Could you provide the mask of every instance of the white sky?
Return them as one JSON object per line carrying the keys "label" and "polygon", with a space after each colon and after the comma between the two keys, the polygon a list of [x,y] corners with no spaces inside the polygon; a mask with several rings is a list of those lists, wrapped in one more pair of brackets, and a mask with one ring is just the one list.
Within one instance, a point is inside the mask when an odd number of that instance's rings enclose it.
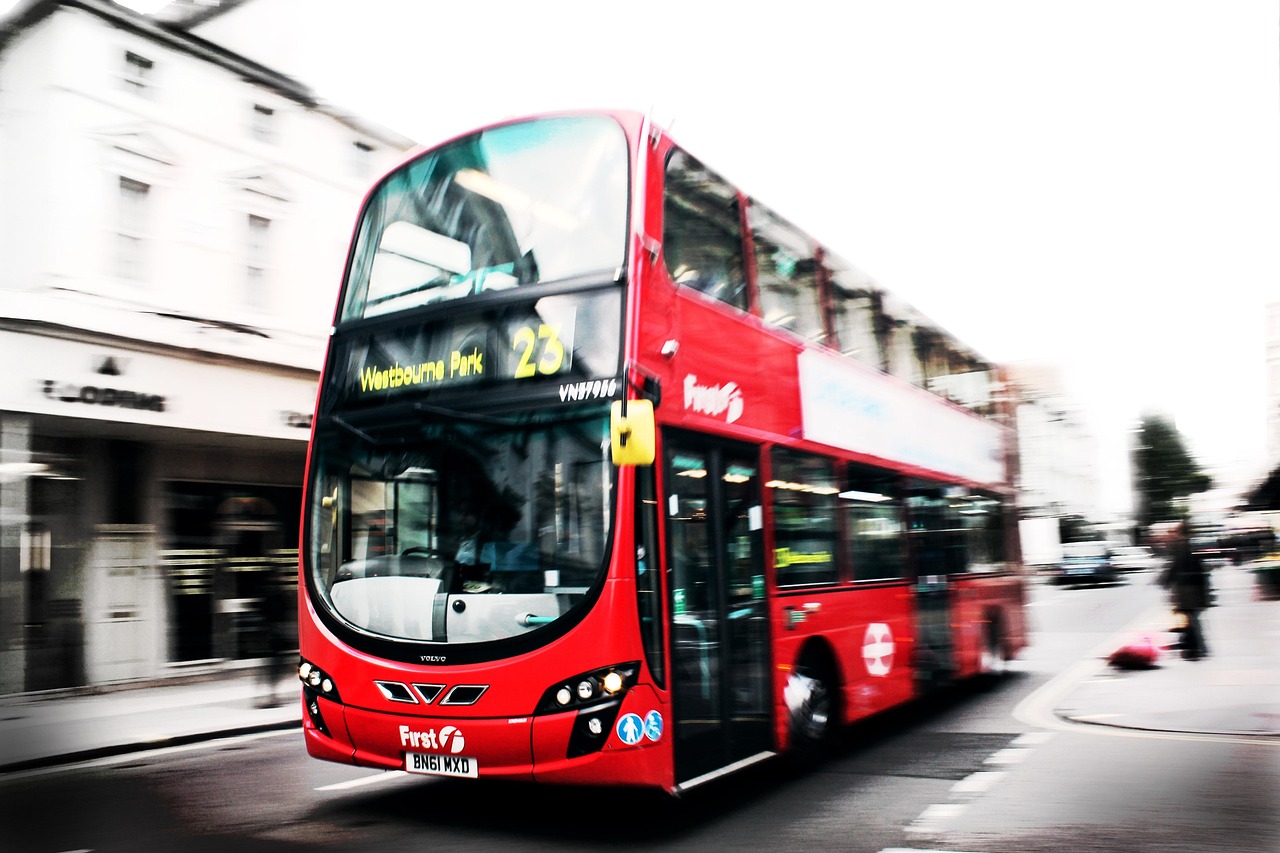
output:
{"label": "white sky", "polygon": [[1280,298],[1280,0],[781,0],[601,2],[597,0],[256,0],[236,14],[262,16],[260,40],[221,40],[216,24],[200,33],[296,77],[323,97],[425,143],[505,117],[549,109],[612,106],[648,111],[702,161],[824,242],[990,359],[1060,363],[1100,440],[1107,508],[1126,507],[1128,431],[1145,409],[1173,416],[1200,462],[1227,479],[1265,471],[1265,305]]}

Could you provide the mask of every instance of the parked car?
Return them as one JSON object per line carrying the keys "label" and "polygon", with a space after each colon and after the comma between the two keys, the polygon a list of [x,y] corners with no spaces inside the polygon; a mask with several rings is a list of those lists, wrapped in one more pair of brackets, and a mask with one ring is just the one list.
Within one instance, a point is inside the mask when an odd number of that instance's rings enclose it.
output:
{"label": "parked car", "polygon": [[1154,554],[1150,548],[1143,546],[1121,546],[1112,549],[1111,560],[1113,568],[1119,572],[1141,571],[1159,568],[1162,564],[1162,560]]}
{"label": "parked car", "polygon": [[1107,542],[1099,541],[1063,543],[1063,555],[1058,574],[1055,579],[1059,584],[1111,583],[1117,580],[1117,574],[1112,562],[1111,550]]}

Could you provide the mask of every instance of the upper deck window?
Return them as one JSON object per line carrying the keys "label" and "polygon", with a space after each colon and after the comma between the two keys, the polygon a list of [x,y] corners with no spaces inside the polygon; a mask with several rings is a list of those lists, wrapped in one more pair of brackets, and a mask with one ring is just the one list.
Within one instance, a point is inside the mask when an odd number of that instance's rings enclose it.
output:
{"label": "upper deck window", "polygon": [[387,178],[372,195],[361,219],[340,315],[342,320],[353,320],[514,287],[590,274],[610,276],[624,265],[628,193],[627,144],[621,127],[608,117],[592,116],[543,119],[498,127],[456,141],[421,156]]}
{"label": "upper deck window", "polygon": [[826,337],[817,281],[817,264],[813,243],[805,234],[762,206],[753,203],[749,209],[749,218],[754,238],[759,294],[765,321],[771,325],[787,329],[810,341],[824,342]]}
{"label": "upper deck window", "polygon": [[736,190],[682,151],[677,150],[667,163],[664,205],[663,248],[668,273],[674,281],[745,311],[748,304],[740,215]]}

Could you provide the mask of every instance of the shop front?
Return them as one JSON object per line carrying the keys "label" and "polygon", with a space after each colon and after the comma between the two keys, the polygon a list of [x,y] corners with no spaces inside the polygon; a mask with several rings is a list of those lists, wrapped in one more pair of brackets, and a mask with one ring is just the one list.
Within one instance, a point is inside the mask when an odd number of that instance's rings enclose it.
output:
{"label": "shop front", "polygon": [[301,485],[316,379],[315,371],[172,349],[141,350],[120,345],[0,331],[0,350],[24,353],[22,362],[0,378],[0,694],[159,677],[193,667],[254,658],[287,643],[291,637]]}

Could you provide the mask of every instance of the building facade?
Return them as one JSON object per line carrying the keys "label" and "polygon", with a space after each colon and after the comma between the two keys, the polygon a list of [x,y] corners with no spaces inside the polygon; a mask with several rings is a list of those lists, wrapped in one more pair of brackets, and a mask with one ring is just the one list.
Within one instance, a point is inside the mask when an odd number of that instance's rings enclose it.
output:
{"label": "building facade", "polygon": [[155,677],[185,666],[257,656],[260,650],[264,601],[287,600],[294,577],[305,448],[325,341],[358,202],[372,181],[413,146],[410,140],[325,105],[301,84],[187,32],[101,0],[23,3],[0,27],[0,346],[7,368],[0,372],[0,693]]}
{"label": "building facade", "polygon": [[1017,409],[1017,430],[1020,461],[1019,501],[1023,518],[1078,516],[1093,522],[1101,521],[1101,492],[1098,468],[1098,443],[1079,414],[1079,408],[1066,392],[1056,370],[1042,365],[1019,364],[1009,368],[1011,383],[1016,387]]}

